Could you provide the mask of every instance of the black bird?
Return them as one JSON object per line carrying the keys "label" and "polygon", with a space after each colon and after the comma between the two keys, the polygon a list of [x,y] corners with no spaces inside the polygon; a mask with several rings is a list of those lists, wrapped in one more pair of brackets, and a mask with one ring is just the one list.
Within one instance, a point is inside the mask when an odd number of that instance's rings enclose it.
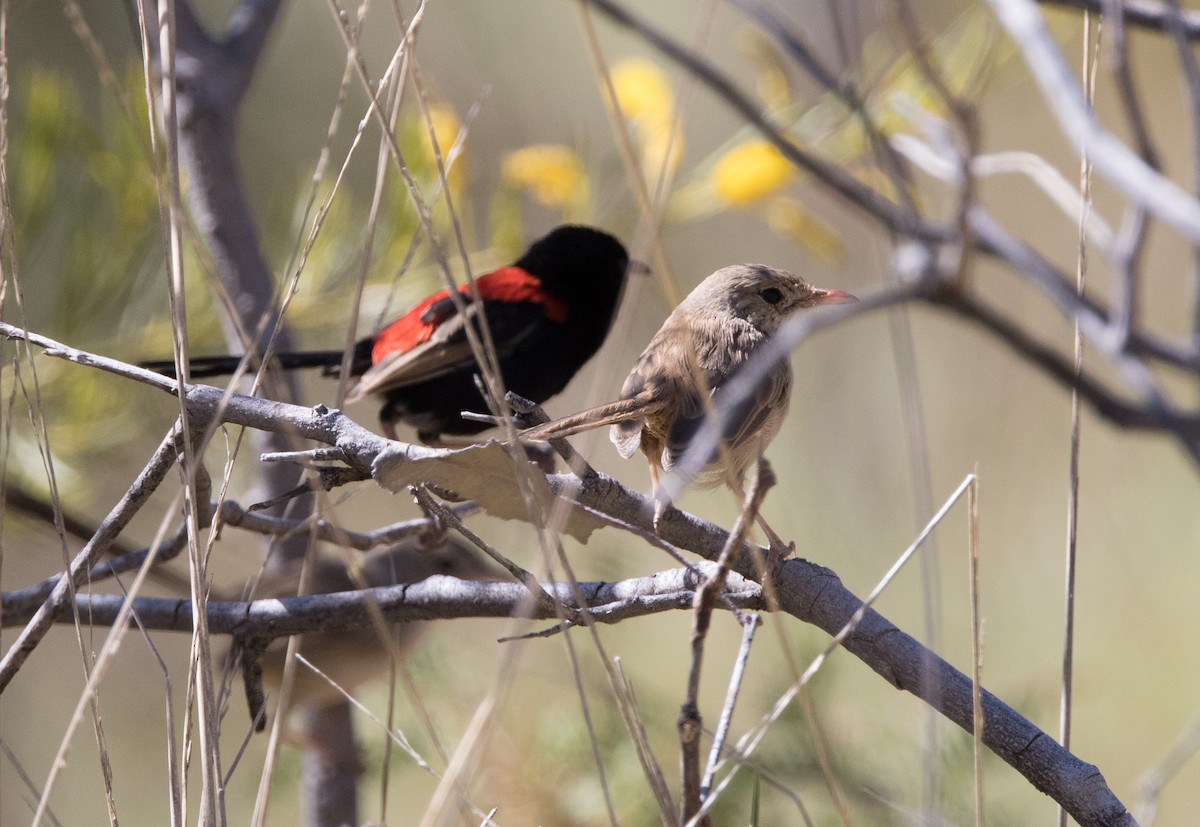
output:
{"label": "black bird", "polygon": [[[460,313],[447,289],[434,294],[373,335],[356,343],[350,372],[359,378],[346,399],[351,402],[374,393],[385,400],[379,417],[386,436],[395,439],[395,424],[402,421],[415,428],[421,442],[436,443],[442,434],[470,435],[490,427],[487,423],[463,419],[460,412],[489,410],[474,379],[480,372],[465,332],[469,323],[478,331],[481,308],[495,346],[504,387],[539,404],[559,392],[602,345],[616,313],[629,264],[628,252],[616,238],[592,227],[563,225],[536,241],[515,263],[475,278],[479,301],[474,300],[467,285],[458,288],[466,312]],[[333,375],[342,362],[343,351],[310,351],[275,355],[273,363],[282,369],[321,367]],[[242,359],[236,356],[215,356],[190,359],[190,375],[195,378],[232,373]],[[143,366],[172,377],[176,371],[172,361],[144,362]]]}

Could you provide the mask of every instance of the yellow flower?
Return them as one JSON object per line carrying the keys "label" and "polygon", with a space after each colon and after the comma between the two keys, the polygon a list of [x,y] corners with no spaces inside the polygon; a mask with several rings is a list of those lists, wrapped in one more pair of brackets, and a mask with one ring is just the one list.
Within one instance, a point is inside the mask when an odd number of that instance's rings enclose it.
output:
{"label": "yellow flower", "polygon": [[549,207],[563,209],[576,206],[587,201],[587,182],[580,159],[570,148],[561,145],[541,144],[522,148],[511,153],[504,162],[502,172],[505,182],[512,186],[529,191],[538,202]]}
{"label": "yellow flower", "polygon": [[673,114],[673,96],[669,82],[657,65],[646,59],[628,59],[614,65],[611,71],[611,80],[616,94],[617,104],[624,116],[630,120],[658,120],[669,124]]}
{"label": "yellow flower", "polygon": [[616,64],[611,71],[611,77],[617,100],[617,105],[635,133],[640,151],[642,168],[654,180],[665,166],[670,173],[677,166],[683,154],[683,136],[674,130],[674,101],[670,85],[664,73],[652,62],[642,59],[629,59]]}
{"label": "yellow flower", "polygon": [[716,196],[727,205],[737,207],[747,206],[766,197],[795,178],[795,169],[775,146],[762,140],[751,140],[735,146],[718,159],[713,170],[713,184]]}

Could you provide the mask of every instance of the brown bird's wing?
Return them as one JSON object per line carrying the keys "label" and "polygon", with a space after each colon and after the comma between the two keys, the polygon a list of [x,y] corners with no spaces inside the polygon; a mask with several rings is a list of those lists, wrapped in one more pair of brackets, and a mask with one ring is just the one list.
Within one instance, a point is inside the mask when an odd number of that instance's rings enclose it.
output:
{"label": "brown bird's wing", "polygon": [[[725,412],[722,440],[723,446],[731,455],[731,463],[734,476],[740,476],[751,456],[742,456],[743,451],[761,432],[764,448],[777,433],[790,401],[791,379],[790,365],[784,363],[755,386],[752,394],[730,406]],[[663,465],[668,471],[681,459],[704,422],[706,408],[693,414],[677,417],[668,436]],[[717,391],[709,408],[720,407],[723,403],[721,393]],[[709,464],[718,460],[720,448],[705,460]]]}
{"label": "brown bird's wing", "polygon": [[[681,407],[666,436],[663,454],[663,467],[669,471],[680,461],[703,424],[708,411],[726,405],[721,439],[725,450],[735,455],[762,431],[765,443],[773,439],[789,403],[792,377],[790,363],[782,361],[760,382],[747,397],[730,404],[725,401],[728,386],[741,368],[763,342],[762,334],[751,329],[725,328],[701,340],[713,343],[713,347],[699,355],[705,384],[710,390],[707,400],[695,393],[690,396],[687,405]],[[735,476],[742,472],[743,458],[735,456],[732,463]],[[719,460],[720,448],[704,459],[706,465]]]}
{"label": "brown bird's wing", "polygon": [[680,409],[700,408],[701,403],[691,377],[695,374],[696,355],[691,347],[688,326],[677,308],[654,336],[633,367],[622,387],[621,396],[622,400],[643,400],[636,413],[612,424],[610,438],[623,458],[630,458],[641,446],[653,465],[658,465],[658,456],[672,421],[679,415]]}

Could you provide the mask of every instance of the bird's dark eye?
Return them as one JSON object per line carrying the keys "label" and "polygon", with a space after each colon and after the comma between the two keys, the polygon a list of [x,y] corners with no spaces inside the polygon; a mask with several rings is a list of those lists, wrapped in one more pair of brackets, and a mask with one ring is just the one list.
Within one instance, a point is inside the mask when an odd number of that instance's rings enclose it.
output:
{"label": "bird's dark eye", "polygon": [[782,300],[783,296],[782,292],[778,289],[773,287],[762,290],[760,296],[768,303],[773,305],[778,303]]}

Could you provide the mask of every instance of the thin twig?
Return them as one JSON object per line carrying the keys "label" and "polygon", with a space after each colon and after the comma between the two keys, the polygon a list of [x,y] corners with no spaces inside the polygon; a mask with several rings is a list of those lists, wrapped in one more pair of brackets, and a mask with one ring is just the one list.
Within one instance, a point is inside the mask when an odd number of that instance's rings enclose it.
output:
{"label": "thin twig", "polygon": [[[1130,203],[1126,208],[1120,231],[1108,255],[1114,266],[1114,288],[1112,300],[1112,323],[1115,335],[1123,348],[1127,345],[1134,330],[1138,302],[1137,269],[1145,245],[1148,211],[1144,204]],[[1104,0],[1105,6],[1100,19],[1109,27],[1108,51],[1112,56],[1113,71],[1120,101],[1138,153],[1149,166],[1155,169],[1160,169],[1159,154],[1150,133],[1143,104],[1143,96],[1139,94],[1134,80],[1125,17],[1123,13],[1124,0]]]}
{"label": "thin twig", "polygon": [[681,744],[682,816],[687,823],[708,827],[712,822],[705,816],[697,817],[704,800],[701,783],[700,740],[702,722],[698,700],[704,645],[718,595],[722,592],[735,554],[740,556],[746,536],[755,522],[764,498],[775,482],[774,474],[761,454],[761,445],[760,454],[747,490],[742,509],[718,558],[716,571],[711,574],[696,593],[691,638],[691,658],[685,698],[677,724]]}
{"label": "thin twig", "polygon": [[420,755],[400,730],[390,728],[373,713],[370,708],[363,704],[350,692],[308,659],[302,653],[297,652],[294,657],[303,666],[307,668],[321,678],[343,696],[346,701],[376,724],[386,735],[391,742],[398,746],[413,759],[414,763],[420,768],[436,778],[441,778],[440,774]]}
{"label": "thin twig", "polygon": [[[1064,638],[1062,654],[1062,682],[1060,700],[1060,742],[1070,750],[1072,721],[1075,627],[1075,592],[1077,565],[1079,470],[1081,423],[1079,392],[1074,386],[1071,393],[1068,474],[1067,519],[1064,590]],[[1091,206],[1092,168],[1088,149],[1085,145],[1080,151],[1080,176],[1079,183],[1082,199],[1077,236],[1076,291],[1081,296],[1085,292],[1088,258],[1087,236],[1084,229]],[[1091,46],[1091,23],[1089,14],[1085,12],[1083,19],[1084,33],[1082,56],[1082,74],[1085,79],[1084,96],[1089,107],[1094,103],[1097,60]],[[1073,373],[1077,378],[1083,372],[1084,343],[1078,321],[1073,330]],[[1068,818],[1067,810],[1060,806],[1058,814],[1059,827],[1066,827]]]}
{"label": "thin twig", "polygon": [[[45,602],[63,578],[63,574],[56,574],[34,585],[4,594],[4,602],[6,609],[11,607],[19,611],[32,611],[34,607]],[[127,552],[118,557],[100,563],[89,571],[85,581],[94,584],[123,573],[141,568],[151,553],[151,547],[142,550]],[[186,529],[182,527],[160,545],[157,557],[156,565],[176,557],[186,544]],[[178,588],[181,584],[172,577],[170,583]]]}
{"label": "thin twig", "polygon": [[[66,726],[57,751],[51,765],[33,823],[36,827],[44,810],[47,806],[56,781],[67,762],[66,758],[76,731],[82,720],[85,707],[91,712],[98,746],[102,753],[107,751],[104,734],[98,723],[99,709],[97,697],[98,688],[120,646],[133,615],[134,600],[139,593],[155,561],[155,553],[165,536],[173,511],[179,507],[178,495],[173,508],[165,511],[149,554],[127,593],[122,594],[123,601],[113,621],[109,624],[112,628],[99,652],[88,665],[85,684]],[[110,820],[116,822],[117,816],[111,786],[112,782],[111,767],[105,754],[101,762]]]}
{"label": "thin twig", "polygon": [[58,581],[45,601],[33,614],[26,625],[0,661],[0,694],[4,690],[28,657],[64,611],[71,607],[71,593],[84,582],[88,573],[111,542],[115,539],[154,492],[174,466],[177,448],[177,431],[173,427],[168,433],[136,479],[100,525],[92,538],[73,559],[67,576]]}
{"label": "thin twig", "polygon": [[[1118,6],[1125,22],[1154,32],[1169,33],[1171,11],[1165,3],[1154,0],[1120,0]],[[1106,11],[1110,0],[1039,0],[1043,5],[1069,7],[1100,14]],[[1180,24],[1187,37],[1191,39],[1200,39],[1200,11],[1192,10],[1184,10],[1180,15]]]}
{"label": "thin twig", "polygon": [[[640,763],[643,767],[658,768],[650,743],[642,716],[637,712],[637,699],[632,684],[625,673],[621,659],[618,657],[613,660],[613,667],[619,679],[616,688],[616,701],[621,711]],[[644,772],[650,786],[664,827],[676,827],[679,822],[678,809],[662,772]]]}
{"label": "thin twig", "polygon": [[[266,535],[278,535],[312,531],[319,540],[362,551],[396,543],[410,536],[428,531],[434,522],[427,517],[404,521],[369,531],[353,531],[321,518],[315,514],[303,519],[275,517],[247,510],[233,500],[225,500],[219,504],[222,524]],[[459,520],[481,510],[477,502],[458,503],[449,509]]]}
{"label": "thin twig", "polygon": [[[602,91],[609,123],[626,178],[638,207],[641,223],[649,228],[649,242],[654,271],[657,275],[668,303],[673,306],[681,299],[679,287],[661,238],[660,227],[662,203],[656,203],[652,198],[634,148],[628,122],[618,103],[617,95],[586,0],[578,0],[577,4],[588,54]],[[679,138],[680,122],[672,123],[671,145]],[[663,152],[664,167],[670,163],[672,145]]]}
{"label": "thin twig", "polygon": [[1200,749],[1200,710],[1198,710],[1172,743],[1167,753],[1160,761],[1144,770],[1137,778],[1138,799],[1135,810],[1139,824],[1143,827],[1150,827],[1156,818],[1161,792],[1168,782],[1175,778],[1186,763],[1193,758]]}
{"label": "thin twig", "polygon": [[732,720],[733,711],[739,695],[755,633],[762,622],[761,615],[751,614],[742,623],[742,639],[730,678],[726,696],[714,735],[703,780],[700,787],[700,800],[705,800],[709,797],[716,771]]}
{"label": "thin twig", "polygon": [[982,680],[983,652],[982,629],[979,608],[979,549],[978,468],[977,466],[967,493],[968,529],[969,588],[971,611],[972,669],[972,710],[973,760],[976,827],[984,827],[984,780],[982,763],[983,757],[984,711],[982,699]]}
{"label": "thin twig", "polygon": [[849,74],[844,74],[841,78],[833,71],[824,66],[815,52],[795,29],[787,25],[780,16],[759,0],[733,0],[733,4],[761,26],[819,85],[837,97],[847,108],[862,127],[873,152],[880,162],[893,189],[905,208],[913,215],[920,214],[913,199],[911,176],[901,162],[900,156],[879,127],[863,96],[854,84]]}
{"label": "thin twig", "polygon": [[755,103],[737,88],[731,79],[715,67],[615,0],[586,0],[615,23],[634,31],[664,55],[684,68],[710,89],[748,123],[754,127],[790,161],[813,176],[818,181],[853,205],[877,219],[891,230],[931,241],[944,240],[946,236],[944,229],[924,221],[919,217],[891,202],[881,194],[862,184],[840,168],[801,149],[764,116]]}
{"label": "thin twig", "polygon": [[[5,739],[0,738],[0,750],[10,763],[18,778],[36,801],[42,799],[42,793],[24,767]],[[51,810],[47,807],[44,813],[44,817],[57,827],[62,827],[62,824]]]}
{"label": "thin twig", "polygon": [[[1194,192],[1200,193],[1200,69],[1183,21],[1183,13],[1177,0],[1167,0],[1167,28],[1173,39],[1188,94],[1189,105],[1184,108],[1190,117],[1192,152],[1192,187]],[[1193,297],[1192,342],[1200,342],[1200,292]],[[1193,244],[1192,279],[1194,284],[1200,284],[1200,244]]]}

